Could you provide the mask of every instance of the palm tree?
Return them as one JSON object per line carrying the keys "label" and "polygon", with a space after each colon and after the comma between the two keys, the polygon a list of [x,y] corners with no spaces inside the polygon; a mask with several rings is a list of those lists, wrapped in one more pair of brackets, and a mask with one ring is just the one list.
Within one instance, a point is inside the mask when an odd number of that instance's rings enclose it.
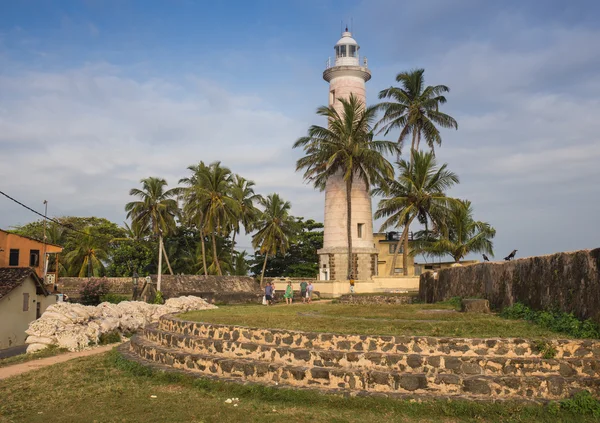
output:
{"label": "palm tree", "polygon": [[439,257],[449,254],[457,263],[469,253],[486,253],[493,257],[493,245],[492,240],[496,233],[495,229],[485,222],[478,221],[474,221],[473,216],[473,210],[470,201],[466,200],[451,204],[449,211],[446,217],[444,226],[437,236],[430,237],[423,233],[419,233],[412,254],[427,254],[431,256]]}
{"label": "palm tree", "polygon": [[306,155],[297,161],[297,170],[305,169],[304,177],[322,191],[325,187],[328,179],[335,176],[343,178],[346,186],[347,228],[348,258],[347,278],[352,279],[352,234],[351,219],[352,215],[351,192],[354,181],[358,180],[366,185],[367,191],[371,184],[385,185],[386,179],[393,177],[393,166],[384,157],[382,153],[398,153],[398,146],[394,142],[373,140],[372,124],[375,118],[376,107],[366,108],[358,98],[352,95],[347,99],[340,99],[342,109],[340,114],[333,106],[318,108],[317,114],[328,118],[328,128],[314,125],[309,128],[308,135],[297,140],[293,148],[303,147]]}
{"label": "palm tree", "polygon": [[455,119],[448,115],[439,111],[439,106],[447,101],[443,93],[449,92],[449,88],[445,85],[429,86],[425,87],[424,76],[424,69],[418,69],[408,72],[401,72],[396,77],[396,81],[401,83],[401,87],[391,87],[380,91],[379,98],[392,100],[377,104],[376,109],[385,113],[376,126],[387,135],[391,130],[400,129],[398,143],[401,148],[407,136],[412,135],[411,151],[418,151],[422,135],[433,153],[435,144],[441,145],[441,135],[436,125],[445,128],[457,128],[457,123]]}
{"label": "palm tree", "polygon": [[235,237],[240,231],[240,226],[243,226],[246,234],[254,230],[254,226],[260,214],[260,210],[254,205],[260,201],[262,197],[254,192],[254,182],[246,179],[236,174],[232,180],[232,196],[238,204],[238,214],[231,223],[233,235],[232,236],[232,262],[234,261],[235,243]]}
{"label": "palm tree", "polygon": [[78,234],[73,239],[73,249],[65,257],[73,272],[77,271],[78,277],[85,277],[87,270],[87,277],[99,276],[99,272],[104,266],[102,261],[106,261],[108,257],[103,240],[98,234],[94,234],[91,227],[87,227],[82,230],[83,235]]}
{"label": "palm tree", "polygon": [[408,275],[407,263],[409,227],[415,218],[426,225],[429,220],[438,227],[442,225],[444,217],[448,214],[450,205],[459,201],[446,196],[445,192],[460,180],[455,173],[448,170],[446,163],[438,167],[434,156],[432,152],[425,153],[413,150],[411,157],[412,166],[407,160],[400,159],[397,163],[400,172],[396,180],[390,181],[387,186],[375,189],[372,193],[385,196],[379,203],[374,218],[386,218],[381,227],[381,232],[390,227],[404,227],[403,233],[398,241],[392,262],[390,274],[394,274],[398,253],[404,241],[403,256],[403,262],[404,276]]}
{"label": "palm tree", "polygon": [[179,181],[188,185],[184,195],[189,206],[195,209],[196,216],[201,217],[202,225],[201,233],[211,234],[213,254],[213,262],[216,267],[218,276],[223,274],[219,261],[216,237],[228,235],[230,224],[240,214],[240,207],[238,203],[232,196],[232,174],[229,168],[221,166],[220,162],[214,162],[207,166],[202,162],[196,166],[187,167],[193,172],[192,178],[185,178]]}
{"label": "palm tree", "polygon": [[264,209],[257,223],[258,232],[253,236],[252,243],[254,248],[259,249],[260,253],[265,255],[260,282],[262,286],[267,262],[269,255],[273,256],[278,253],[285,254],[289,246],[290,237],[295,233],[296,223],[295,219],[289,213],[291,206],[290,202],[285,201],[277,194],[271,194],[265,199],[261,199],[260,203]]}
{"label": "palm tree", "polygon": [[177,187],[164,191],[167,184],[165,179],[154,177],[150,177],[141,180],[142,190],[135,188],[131,189],[129,194],[138,198],[141,200],[127,203],[125,209],[127,212],[127,217],[132,219],[132,225],[138,225],[150,228],[152,234],[158,237],[159,242],[158,263],[158,272],[157,291],[161,290],[162,261],[163,247],[163,236],[169,234],[175,229],[176,225],[175,219],[179,212],[178,204],[176,198],[180,191]]}
{"label": "palm tree", "polygon": [[206,258],[205,239],[206,234],[205,227],[204,202],[205,195],[202,187],[200,186],[201,174],[209,171],[207,166],[202,161],[197,165],[192,165],[187,168],[192,172],[192,177],[180,179],[179,183],[187,185],[181,192],[184,204],[183,207],[183,215],[190,225],[195,226],[199,232],[201,249],[202,265],[202,270],[205,276],[209,275]]}

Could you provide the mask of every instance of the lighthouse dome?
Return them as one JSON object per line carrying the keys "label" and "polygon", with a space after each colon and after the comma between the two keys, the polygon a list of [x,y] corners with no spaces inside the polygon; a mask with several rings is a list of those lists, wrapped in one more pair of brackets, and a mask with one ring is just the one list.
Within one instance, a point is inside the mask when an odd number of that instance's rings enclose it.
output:
{"label": "lighthouse dome", "polygon": [[347,27],[346,31],[342,33],[342,37],[336,44],[334,48],[335,50],[335,66],[359,66],[359,56],[358,51],[360,48],[358,44],[354,38],[352,38],[352,33],[347,30]]}

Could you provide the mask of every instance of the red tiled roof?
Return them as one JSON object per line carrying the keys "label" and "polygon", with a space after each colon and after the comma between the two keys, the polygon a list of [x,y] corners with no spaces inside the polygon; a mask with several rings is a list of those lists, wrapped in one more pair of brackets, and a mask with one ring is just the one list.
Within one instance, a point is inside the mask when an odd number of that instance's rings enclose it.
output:
{"label": "red tiled roof", "polygon": [[37,286],[38,290],[42,291],[43,295],[47,296],[49,293],[36,273],[32,268],[26,267],[4,267],[0,269],[0,299],[7,295],[29,277],[32,277]]}

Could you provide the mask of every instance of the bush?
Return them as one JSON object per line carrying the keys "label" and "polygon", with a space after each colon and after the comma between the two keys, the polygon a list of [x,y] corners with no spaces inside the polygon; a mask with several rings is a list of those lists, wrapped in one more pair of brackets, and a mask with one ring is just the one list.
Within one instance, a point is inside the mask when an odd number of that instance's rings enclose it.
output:
{"label": "bush", "polygon": [[156,291],[156,294],[154,299],[153,304],[157,304],[160,305],[164,303],[164,299],[162,294],[161,291]]}
{"label": "bush", "polygon": [[100,301],[103,302],[108,302],[113,304],[117,304],[124,301],[129,301],[130,299],[129,297],[125,295],[115,294],[109,294],[111,293],[101,296]]}
{"label": "bush", "polygon": [[584,321],[578,319],[571,313],[567,313],[556,310],[548,311],[536,311],[521,303],[517,303],[512,306],[507,307],[500,312],[501,317],[509,319],[520,319],[527,320],[540,326],[555,332],[563,333],[576,338],[591,338],[596,339],[600,338],[600,326],[588,319]]}
{"label": "bush", "polygon": [[80,298],[81,303],[85,305],[92,305],[94,306],[100,304],[102,296],[108,294],[109,289],[109,285],[108,281],[104,278],[92,278],[83,283],[79,290]]}
{"label": "bush", "polygon": [[105,333],[101,334],[99,338],[98,344],[101,345],[106,345],[116,343],[121,341],[121,336],[118,331],[112,331],[114,332]]}
{"label": "bush", "polygon": [[595,417],[600,417],[600,401],[594,398],[590,392],[586,391],[580,391],[571,398],[560,401],[560,408],[573,413],[574,414],[591,415]]}

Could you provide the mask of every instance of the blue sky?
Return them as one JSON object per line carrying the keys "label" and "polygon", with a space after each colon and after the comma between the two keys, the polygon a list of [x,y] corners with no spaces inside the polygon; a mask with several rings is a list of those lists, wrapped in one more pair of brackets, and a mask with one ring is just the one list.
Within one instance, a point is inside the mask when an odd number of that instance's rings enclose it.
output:
{"label": "blue sky", "polygon": [[[458,119],[459,131],[445,131],[437,157],[460,175],[462,183],[451,194],[472,200],[476,218],[490,222],[498,231],[495,243],[498,258],[517,247],[520,255],[534,255],[599,246],[600,162],[600,3],[593,1],[520,1],[436,0],[409,2],[388,0],[340,1],[27,1],[0,3],[0,189],[41,210],[43,199],[48,199],[50,215],[97,215],[122,223],[129,190],[147,175],[163,176],[172,184],[185,175],[188,164],[220,160],[234,171],[256,181],[260,193],[278,192],[293,203],[293,214],[322,220],[324,196],[303,183],[293,166],[300,153],[290,146],[313,123],[323,124],[313,112],[327,101],[327,86],[321,74],[340,34],[340,21],[350,23],[363,55],[367,56],[373,77],[367,85],[369,103],[377,102],[378,91],[394,83],[395,73],[423,66],[428,84],[447,84],[451,89],[444,110]],[[0,228],[34,221],[36,216],[0,198]]]}

